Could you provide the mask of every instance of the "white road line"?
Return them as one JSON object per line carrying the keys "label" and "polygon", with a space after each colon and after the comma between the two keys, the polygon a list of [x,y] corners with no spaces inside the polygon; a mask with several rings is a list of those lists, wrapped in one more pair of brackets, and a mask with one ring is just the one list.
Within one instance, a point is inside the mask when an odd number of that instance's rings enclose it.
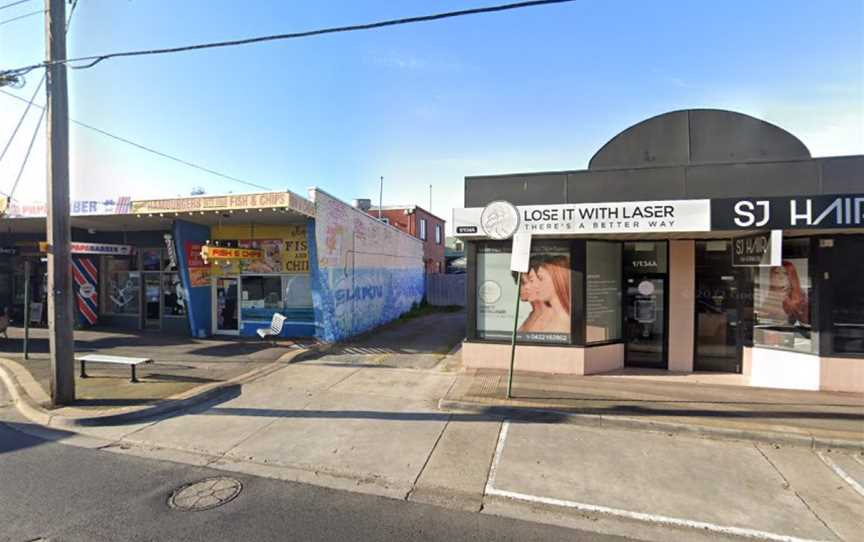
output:
{"label": "white road line", "polygon": [[849,485],[860,495],[864,498],[864,487],[831,459],[823,454],[822,452],[816,452],[818,456],[823,462],[827,466],[833,470],[833,472],[841,478]]}
{"label": "white road line", "polygon": [[783,542],[817,542],[810,539],[805,539],[745,528],[718,525],[710,523],[617,509],[603,506],[580,503],[572,501],[529,495],[491,488],[486,490],[488,495],[494,495],[524,501],[574,509],[581,511],[598,513],[642,521],[696,529],[750,538]]}
{"label": "white road line", "polygon": [[806,539],[745,528],[719,525],[710,523],[632,511],[553,498],[539,496],[498,489],[494,487],[495,478],[509,431],[510,421],[506,420],[502,423],[485,490],[485,496],[497,496],[532,503],[542,504],[573,509],[581,511],[598,513],[640,521],[702,530],[748,538],[781,542],[820,542],[812,539]]}
{"label": "white road line", "polygon": [[494,483],[497,469],[503,450],[509,429],[510,421],[505,419],[502,424],[498,437],[498,440],[490,469],[485,490],[485,494],[490,494],[491,491],[494,491]]}
{"label": "white road line", "polygon": [[852,456],[855,461],[863,465],[864,465],[864,460],[862,460],[860,456],[856,453],[852,455]]}

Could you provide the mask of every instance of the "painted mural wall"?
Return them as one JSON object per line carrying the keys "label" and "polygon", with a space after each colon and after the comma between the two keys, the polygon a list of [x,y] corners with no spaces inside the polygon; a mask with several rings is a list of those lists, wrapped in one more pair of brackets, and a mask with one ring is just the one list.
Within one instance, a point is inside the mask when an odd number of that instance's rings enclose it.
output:
{"label": "painted mural wall", "polygon": [[330,342],[341,340],[374,328],[397,318],[421,301],[424,295],[423,245],[421,241],[382,222],[318,189],[310,189],[310,196],[316,207],[314,230],[315,241],[310,252],[310,270],[312,277],[312,293],[320,339]]}

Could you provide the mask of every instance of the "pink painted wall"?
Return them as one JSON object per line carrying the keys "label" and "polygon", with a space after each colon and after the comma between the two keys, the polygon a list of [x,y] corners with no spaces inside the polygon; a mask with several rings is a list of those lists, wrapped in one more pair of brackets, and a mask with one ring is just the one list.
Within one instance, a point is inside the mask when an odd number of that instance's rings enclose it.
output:
{"label": "pink painted wall", "polygon": [[695,242],[691,240],[670,240],[669,245],[669,350],[668,370],[672,371],[693,372],[695,309]]}
{"label": "pink painted wall", "polygon": [[[587,348],[569,346],[525,345],[517,345],[514,367],[518,371],[582,375],[604,372],[623,367],[624,348],[621,343]],[[470,342],[465,341],[462,347],[462,355],[463,365],[468,368],[487,368],[509,370],[510,344],[501,344]]]}
{"label": "pink painted wall", "polygon": [[820,382],[819,389],[829,391],[842,391],[864,393],[864,360],[849,358],[841,358],[821,357]]}

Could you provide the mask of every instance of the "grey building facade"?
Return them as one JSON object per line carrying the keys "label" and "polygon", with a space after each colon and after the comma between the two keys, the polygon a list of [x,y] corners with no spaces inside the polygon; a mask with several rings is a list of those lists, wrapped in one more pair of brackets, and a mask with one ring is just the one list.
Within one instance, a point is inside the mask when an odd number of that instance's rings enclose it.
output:
{"label": "grey building facade", "polygon": [[[454,210],[454,232],[466,241],[469,315],[464,357],[468,366],[501,367],[507,364],[517,294],[520,300],[518,370],[587,374],[634,366],[674,371],[714,371],[740,373],[748,383],[759,386],[864,391],[864,266],[859,255],[864,253],[864,156],[815,158],[796,136],[770,123],[732,111],[699,109],[669,112],[643,121],[619,133],[596,152],[586,170],[475,176],[465,178],[465,208]],[[511,241],[494,241],[485,229],[490,222],[484,212],[503,201],[514,205],[518,231],[532,233],[531,270],[516,281],[508,269]]]}

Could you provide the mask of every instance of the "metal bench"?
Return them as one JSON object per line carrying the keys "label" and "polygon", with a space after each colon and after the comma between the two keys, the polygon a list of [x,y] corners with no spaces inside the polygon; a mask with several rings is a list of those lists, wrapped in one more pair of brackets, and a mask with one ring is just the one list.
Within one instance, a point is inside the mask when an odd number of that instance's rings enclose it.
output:
{"label": "metal bench", "polygon": [[131,383],[138,383],[139,381],[136,376],[136,369],[137,365],[152,363],[154,361],[149,358],[138,358],[118,356],[94,354],[86,355],[75,358],[81,363],[80,374],[80,378],[87,378],[86,369],[86,363],[106,363],[123,365],[127,365],[131,367]]}

